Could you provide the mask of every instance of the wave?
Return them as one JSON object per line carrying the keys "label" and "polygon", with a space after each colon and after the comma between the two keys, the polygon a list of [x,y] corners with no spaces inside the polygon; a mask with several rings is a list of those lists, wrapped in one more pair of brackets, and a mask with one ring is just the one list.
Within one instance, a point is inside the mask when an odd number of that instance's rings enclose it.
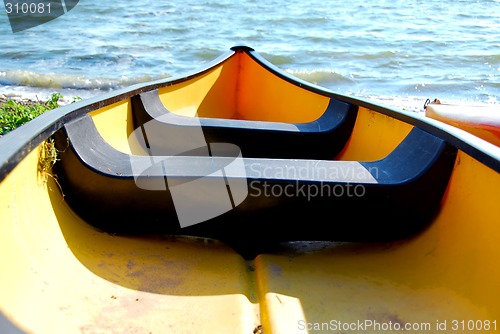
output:
{"label": "wave", "polygon": [[155,77],[146,75],[132,77],[112,78],[91,78],[68,74],[51,73],[47,74],[23,70],[10,70],[8,71],[0,72],[0,85],[13,86],[24,86],[44,88],[65,89],[101,90],[112,90],[136,84],[166,78],[170,75],[159,76]]}
{"label": "wave", "polygon": [[[135,84],[164,79],[170,77],[170,75],[163,75],[157,76],[145,75],[129,77],[113,78],[92,78],[69,74],[51,73],[41,73],[24,70],[7,70],[0,73],[0,85],[9,86],[28,86],[32,87],[62,89],[65,88],[91,90],[112,90],[129,86]],[[332,70],[326,69],[314,69],[310,70],[292,69],[288,69],[286,72],[298,78],[314,84],[341,84],[352,83],[352,79]]]}
{"label": "wave", "polygon": [[291,70],[289,69],[285,71],[293,76],[316,85],[346,84],[353,83],[352,79],[332,70],[326,69],[300,70]]}

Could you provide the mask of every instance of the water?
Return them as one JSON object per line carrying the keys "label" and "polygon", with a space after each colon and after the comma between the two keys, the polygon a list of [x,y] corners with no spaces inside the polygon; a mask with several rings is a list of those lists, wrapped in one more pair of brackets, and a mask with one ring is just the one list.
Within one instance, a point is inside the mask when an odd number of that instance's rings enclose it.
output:
{"label": "water", "polygon": [[4,7],[0,9],[0,95],[44,98],[57,91],[68,98],[76,96],[85,98],[136,83],[180,75],[197,69],[238,43],[252,47],[268,60],[295,76],[342,94],[347,94],[391,106],[412,110],[421,108],[427,98],[453,103],[500,104],[500,0],[455,0],[451,1],[429,0],[387,0],[372,2],[363,0],[337,1],[254,0],[162,1],[155,0],[123,1],[80,0],[77,6],[66,14],[48,23],[22,32],[12,33]]}

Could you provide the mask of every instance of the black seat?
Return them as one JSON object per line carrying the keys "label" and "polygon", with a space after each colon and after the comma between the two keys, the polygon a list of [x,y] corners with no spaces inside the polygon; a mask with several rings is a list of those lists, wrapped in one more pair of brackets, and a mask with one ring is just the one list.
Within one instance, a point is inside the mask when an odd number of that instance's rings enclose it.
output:
{"label": "black seat", "polygon": [[320,118],[312,122],[293,124],[282,122],[253,121],[216,118],[199,118],[177,115],[167,110],[160,100],[157,89],[132,96],[132,108],[136,128],[147,126],[155,129],[155,136],[149,140],[149,146],[170,156],[170,152],[180,152],[185,151],[183,141],[177,140],[171,138],[183,138],[187,140],[198,137],[197,133],[201,125],[205,143],[231,143],[237,145],[241,149],[243,157],[260,157],[314,159],[333,159],[341,152],[351,135],[357,113],[357,107],[348,103],[331,99],[327,108]]}

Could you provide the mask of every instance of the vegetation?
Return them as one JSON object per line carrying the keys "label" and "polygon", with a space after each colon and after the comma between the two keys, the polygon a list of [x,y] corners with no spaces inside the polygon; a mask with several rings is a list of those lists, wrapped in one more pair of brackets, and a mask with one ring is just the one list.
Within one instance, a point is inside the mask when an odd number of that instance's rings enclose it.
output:
{"label": "vegetation", "polygon": [[[0,100],[0,137],[28,122],[48,111],[59,107],[59,102],[62,98],[61,93],[55,93],[46,101],[37,101],[25,100],[17,102],[13,100]],[[51,173],[52,167],[58,160],[58,151],[55,146],[54,138],[49,138],[40,144],[38,162],[38,177],[43,183],[47,183],[49,177],[53,179],[60,189],[60,186],[56,176]],[[73,102],[82,99],[77,97],[73,99]]]}
{"label": "vegetation", "polygon": [[58,103],[62,96],[60,93],[55,93],[46,101],[23,101],[17,102],[13,100],[10,100],[0,105],[0,135],[4,135],[18,127],[35,118],[45,112],[59,107]]}
{"label": "vegetation", "polygon": [[[57,179],[57,175],[52,174],[52,168],[58,160],[58,154],[60,151],[55,147],[55,143],[53,138],[48,138],[41,144],[39,149],[38,156],[38,167],[37,165],[38,178],[43,184],[47,184],[49,177],[53,179],[61,191],[64,198],[64,193],[62,192],[62,188]],[[49,184],[49,189],[52,190],[52,189]]]}

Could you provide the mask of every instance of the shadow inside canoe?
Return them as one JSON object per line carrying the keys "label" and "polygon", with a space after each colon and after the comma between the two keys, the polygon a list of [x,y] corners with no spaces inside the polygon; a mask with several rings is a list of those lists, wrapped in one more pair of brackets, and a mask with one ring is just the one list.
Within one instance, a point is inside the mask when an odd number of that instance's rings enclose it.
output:
{"label": "shadow inside canoe", "polygon": [[[343,322],[368,319],[384,323],[389,321],[403,323],[414,321],[415,309],[430,310],[421,316],[427,319],[450,319],[451,315],[473,314],[479,318],[485,315],[466,298],[460,297],[451,286],[455,285],[449,277],[438,274],[429,280],[430,273],[447,272],[447,268],[441,264],[432,255],[436,240],[432,238],[423,243],[411,238],[404,241],[372,244],[328,242],[292,242],[278,244],[275,249],[248,261],[238,253],[223,243],[210,239],[160,235],[150,236],[118,236],[99,231],[78,218],[64,202],[58,193],[51,192],[51,198],[62,233],[69,248],[79,262],[95,275],[109,282],[132,290],[171,296],[209,296],[242,295],[251,303],[264,303],[267,312],[279,311],[276,319],[287,317],[295,320],[290,323],[293,328],[308,323],[329,323],[335,314],[335,320]],[[434,235],[438,229],[432,225],[426,234]]]}
{"label": "shadow inside canoe", "polygon": [[65,203],[59,192],[49,191],[52,204],[64,238],[69,248],[79,262],[94,274],[112,283],[134,290],[166,295],[193,296],[243,294],[251,301],[255,298],[249,286],[248,276],[252,268],[239,254],[220,242],[209,239],[178,236],[155,235],[125,236],[112,235],[98,230],[80,219]]}

